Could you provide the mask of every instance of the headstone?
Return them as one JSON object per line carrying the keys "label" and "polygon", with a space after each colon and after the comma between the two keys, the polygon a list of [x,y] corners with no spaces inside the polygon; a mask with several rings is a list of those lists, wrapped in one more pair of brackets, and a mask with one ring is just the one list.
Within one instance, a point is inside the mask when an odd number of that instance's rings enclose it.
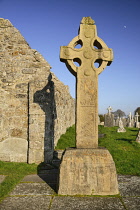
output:
{"label": "headstone", "polygon": [[131,126],[134,127],[135,127],[135,120],[133,115],[131,121]]}
{"label": "headstone", "polygon": [[132,124],[133,124],[132,119],[132,115],[130,111],[129,116],[129,123],[128,127],[133,127]]}
{"label": "headstone", "polygon": [[126,127],[129,127],[129,115],[126,119]]}
{"label": "headstone", "polygon": [[137,129],[138,128],[140,127],[139,124],[139,120],[138,119],[139,115],[137,111],[135,117],[136,119],[135,124]]}
{"label": "headstone", "polygon": [[107,109],[108,111],[107,115],[106,113],[105,116],[105,121],[104,126],[109,127],[113,127],[114,125],[114,114],[111,113],[112,109],[110,105]]}
{"label": "headstone", "polygon": [[107,109],[108,111],[108,115],[111,115],[112,107],[110,105]]}
{"label": "headstone", "polygon": [[124,117],[120,118],[122,119],[123,125],[125,127],[127,127],[127,119]]}
{"label": "headstone", "polygon": [[119,117],[117,117],[117,119],[115,121],[115,126],[119,126]]}
{"label": "headstone", "polygon": [[140,143],[140,131],[139,129],[138,135],[136,139],[136,142]]}
{"label": "headstone", "polygon": [[[111,156],[108,150],[98,147],[98,79],[98,75],[103,71],[106,66],[110,64],[113,58],[112,50],[108,48],[106,44],[97,36],[96,27],[93,20],[89,17],[84,17],[81,22],[80,26],[79,35],[70,42],[68,46],[61,47],[60,53],[60,57],[61,61],[65,62],[69,70],[75,75],[77,80],[76,103],[76,148],[66,149],[61,161],[59,180],[59,188],[58,193],[65,195],[74,195],[78,194],[85,195],[109,195],[118,194],[118,186],[115,165]],[[95,67],[94,62],[99,63],[99,67]],[[74,65],[74,62],[78,62],[79,66]],[[75,47],[80,43],[80,48]]]}
{"label": "headstone", "polygon": [[117,132],[126,132],[125,128],[124,128],[122,119],[120,117],[119,122],[119,129],[118,127]]}

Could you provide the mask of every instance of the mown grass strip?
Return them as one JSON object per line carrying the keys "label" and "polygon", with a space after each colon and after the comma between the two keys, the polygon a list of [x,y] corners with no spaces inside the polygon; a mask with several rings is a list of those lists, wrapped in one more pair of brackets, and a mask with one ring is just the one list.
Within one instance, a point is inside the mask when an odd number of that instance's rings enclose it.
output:
{"label": "mown grass strip", "polygon": [[58,149],[62,150],[60,149],[64,149],[70,147],[74,147],[76,146],[75,139],[75,125],[72,125],[74,126],[68,128],[65,134],[61,135],[61,136],[58,142],[56,148],[55,146],[56,151]]}
{"label": "mown grass strip", "polygon": [[6,162],[0,161],[0,175],[7,175],[5,179],[0,185],[0,201],[4,199],[4,197],[8,195],[14,188],[23,178],[25,176],[30,174],[37,173],[37,166],[36,164],[32,164],[30,165],[26,163],[22,163]]}

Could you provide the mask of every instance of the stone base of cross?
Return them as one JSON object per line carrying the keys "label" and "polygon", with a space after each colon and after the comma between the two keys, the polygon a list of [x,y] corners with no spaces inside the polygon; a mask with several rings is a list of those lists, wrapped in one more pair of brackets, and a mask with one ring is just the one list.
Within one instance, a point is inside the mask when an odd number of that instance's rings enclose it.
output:
{"label": "stone base of cross", "polygon": [[63,195],[114,195],[119,194],[117,178],[115,165],[113,160],[112,157],[107,149],[101,149],[97,148],[99,149],[68,149],[66,150],[60,167],[59,184],[59,189],[58,194]]}
{"label": "stone base of cross", "polygon": [[[60,166],[59,185],[58,193],[64,195],[111,195],[118,194],[118,187],[116,171],[114,162],[108,150],[98,148],[98,75],[103,71],[106,66],[110,64],[113,59],[113,54],[112,50],[108,48],[106,44],[97,36],[96,27],[93,20],[89,17],[84,17],[81,22],[80,26],[80,30],[78,36],[71,41],[68,46],[62,46],[60,52],[60,60],[65,63],[68,68],[76,78],[76,149],[67,149],[62,157],[62,161]],[[96,62],[98,65],[97,67]]]}

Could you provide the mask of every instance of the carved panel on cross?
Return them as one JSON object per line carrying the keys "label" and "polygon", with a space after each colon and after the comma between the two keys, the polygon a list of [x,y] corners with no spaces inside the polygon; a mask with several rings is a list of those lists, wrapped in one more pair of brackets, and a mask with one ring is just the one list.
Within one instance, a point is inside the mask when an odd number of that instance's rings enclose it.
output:
{"label": "carved panel on cross", "polygon": [[92,107],[87,110],[86,107],[83,107],[81,118],[81,129],[80,134],[81,138],[85,138],[85,137],[90,139],[95,137],[96,129],[95,125],[96,121],[95,110],[93,110],[94,108]]}
{"label": "carved panel on cross", "polygon": [[97,88],[95,88],[95,83],[92,79],[88,78],[87,80],[87,77],[83,77],[82,79],[81,77],[80,84],[80,89],[81,93],[80,98],[80,105],[83,106],[96,106],[97,90]]}

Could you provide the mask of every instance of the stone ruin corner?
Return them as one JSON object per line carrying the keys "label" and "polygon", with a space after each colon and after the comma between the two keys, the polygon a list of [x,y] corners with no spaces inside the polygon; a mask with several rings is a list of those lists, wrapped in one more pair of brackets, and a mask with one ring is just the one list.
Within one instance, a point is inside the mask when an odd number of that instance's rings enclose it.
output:
{"label": "stone ruin corner", "polygon": [[[75,101],[71,96],[67,87],[50,71],[51,67],[49,64],[37,50],[31,49],[29,45],[17,29],[12,25],[10,21],[2,18],[0,18],[0,160],[5,161],[39,163],[44,161],[44,140],[46,141],[50,136],[54,138],[54,145],[56,145],[58,140],[62,134],[66,132],[66,129],[75,123],[74,114]],[[48,108],[52,106],[52,110]]]}

